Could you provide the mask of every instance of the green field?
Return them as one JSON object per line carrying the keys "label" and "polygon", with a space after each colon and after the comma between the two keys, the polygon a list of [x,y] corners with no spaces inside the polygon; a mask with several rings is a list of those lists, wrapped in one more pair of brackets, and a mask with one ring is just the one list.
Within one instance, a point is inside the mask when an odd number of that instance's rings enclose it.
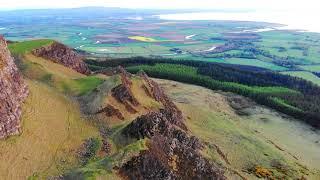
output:
{"label": "green field", "polygon": [[320,72],[320,65],[308,65],[306,66],[299,66],[300,68],[306,71],[316,72]]}
{"label": "green field", "polygon": [[[265,95],[293,93],[294,94],[299,92],[287,88],[279,87],[268,87],[248,86],[231,82],[223,82],[217,81],[206,76],[199,75],[197,72],[197,68],[182,65],[168,64],[157,64],[153,66],[147,65],[134,66],[126,68],[131,72],[137,72],[142,70],[152,75],[158,74],[160,76],[165,77],[169,77],[163,79],[168,79],[173,77],[171,75],[175,74],[177,79],[181,78],[185,78],[189,77],[190,82],[194,79],[199,79],[200,81],[207,82],[211,85],[213,89],[217,89],[235,91],[248,91],[254,94],[265,94]],[[203,84],[204,87],[206,83]]]}
{"label": "green field", "polygon": [[[173,172],[189,167],[189,163],[184,163],[183,157],[201,156],[223,169],[228,179],[319,179],[319,166],[320,78],[314,74],[320,71],[320,34],[290,30],[273,30],[266,32],[253,31],[263,28],[273,28],[275,24],[252,22],[220,21],[170,21],[154,18],[150,12],[135,19],[136,14],[121,13],[110,16],[98,16],[99,12],[78,14],[76,18],[69,9],[65,16],[54,15],[37,17],[27,13],[24,18],[10,17],[1,17],[0,27],[6,27],[0,31],[8,39],[9,49],[16,59],[17,65],[31,92],[22,108],[22,134],[0,141],[0,179],[116,179],[125,178],[120,170],[128,161],[149,151],[157,155],[155,159],[151,158],[142,159],[143,163],[159,166],[164,165]],[[31,54],[33,49],[48,45],[55,41],[59,41],[73,48],[86,58],[86,62],[92,70],[92,74],[87,76],[64,66]],[[170,156],[163,155],[161,150],[151,146],[153,138],[135,139],[124,134],[122,130],[139,117],[153,111],[162,113],[163,117],[149,116],[160,122],[136,123],[137,127],[157,137],[158,128],[169,128],[163,135],[168,136],[159,145],[170,145],[164,150],[169,152]],[[109,74],[111,67],[123,66],[133,75],[126,78],[120,75],[109,76],[100,73],[104,71]],[[160,85],[161,90],[152,82],[134,74],[142,70]],[[171,150],[180,144],[188,150],[180,154]],[[186,125],[186,137],[182,129],[178,128],[180,122]],[[199,138],[202,148],[194,148],[198,143],[196,138]],[[139,168],[140,163],[137,159],[132,165]],[[166,172],[158,172],[149,172],[166,176]],[[183,117],[174,116],[181,110]],[[191,169],[190,174],[195,174],[196,169]],[[169,120],[162,127],[162,120]],[[201,168],[203,160],[195,168]],[[131,106],[136,99],[137,105]],[[164,179],[151,177],[148,179]]]}
{"label": "green field", "polygon": [[276,71],[283,71],[288,69],[285,67],[279,66],[275,64],[266,62],[260,60],[254,59],[236,58],[235,58],[224,59],[223,63],[233,64],[246,65],[251,66],[253,65],[257,67],[260,67]]}
{"label": "green field", "polygon": [[[105,57],[116,58],[141,56],[193,60],[255,66],[277,71],[295,71],[318,72],[320,60],[320,34],[316,33],[302,32],[283,30],[276,30],[264,32],[255,32],[254,30],[273,27],[273,24],[253,22],[205,21],[167,21],[149,17],[138,21],[127,19],[116,19],[95,18],[88,20],[79,19],[70,24],[68,19],[53,23],[47,23],[43,21],[33,21],[29,24],[21,24],[12,22],[10,26],[2,30],[8,40],[16,41],[38,39],[34,41],[10,44],[9,46],[13,54],[20,54],[29,51],[34,48],[51,43],[53,41],[41,39],[54,39],[70,46],[78,50],[82,50],[88,52],[87,56],[92,57]],[[314,77],[308,76],[301,76],[301,77],[314,82]]]}
{"label": "green field", "polygon": [[302,71],[290,71],[286,72],[282,72],[282,74],[286,74],[291,76],[298,77],[304,79],[306,79],[320,86],[320,78],[310,72]]}
{"label": "green field", "polygon": [[[14,179],[20,176],[39,179],[54,175],[62,175],[68,179],[118,179],[115,167],[120,167],[127,161],[147,149],[149,139],[140,140],[126,139],[120,134],[122,129],[134,118],[127,118],[123,121],[108,122],[108,140],[112,145],[110,156],[98,150],[102,147],[99,131],[105,127],[99,120],[93,124],[84,120],[79,108],[79,104],[70,97],[88,95],[89,102],[93,100],[90,92],[97,93],[106,85],[115,84],[114,79],[100,75],[86,76],[61,65],[33,55],[27,44],[31,44],[33,49],[53,42],[49,40],[14,43],[10,48],[15,54],[22,57],[19,65],[30,87],[31,93],[24,110],[25,133],[20,137],[11,138],[10,141],[1,142],[1,153],[6,155],[7,160],[0,164],[4,169],[12,166],[9,162],[14,162],[13,167],[23,169],[18,174],[13,171],[0,172],[5,176]],[[207,89],[189,85],[170,85],[171,96],[193,103],[180,103],[179,107],[187,118],[186,123],[191,132],[205,142],[210,142],[200,151],[205,157],[226,167],[227,175],[233,177],[229,172],[243,169],[247,170],[253,166],[258,166],[271,171],[276,176],[296,177],[312,171],[305,168],[289,151],[280,149],[284,144],[289,146],[290,151],[296,150],[297,143],[286,141],[287,136],[280,134],[284,138],[274,139],[267,126],[263,130],[267,131],[266,135],[259,135],[256,129],[260,127],[261,120],[253,123],[256,113],[248,113],[247,120],[250,124],[242,122],[242,118],[229,106],[227,98]],[[298,97],[302,95],[300,91],[281,86],[252,86],[235,82],[222,81],[199,73],[200,67],[165,63],[157,63],[153,65],[140,65],[126,67],[131,72],[137,72],[143,70],[151,76],[180,81],[203,86],[212,90],[219,90],[241,94],[268,106],[280,108],[284,112],[304,113],[303,109],[296,107],[293,103],[281,98],[289,95]],[[233,58],[222,58],[224,63],[245,65],[254,64],[258,67],[263,67],[278,71],[287,69],[262,60],[246,58]],[[159,108],[153,99],[149,102],[142,85],[141,79],[135,76],[132,80],[132,91],[139,102],[143,102],[141,109],[145,110],[153,106]],[[260,111],[260,116],[273,118],[272,123],[286,123],[286,125],[276,126],[269,123],[273,130],[289,132],[288,121],[277,113],[271,113],[264,107],[257,106],[246,111]],[[75,155],[83,140],[93,139],[94,144],[90,148],[90,155],[82,159]],[[318,148],[313,147],[308,150],[309,154],[302,156],[303,163],[306,159],[308,167],[319,167],[312,158],[317,158],[316,153]],[[286,170],[274,168],[272,164],[275,160],[286,165]],[[307,136],[307,140],[301,141],[301,136],[294,134],[301,144],[311,144],[312,136]],[[30,158],[32,163],[26,165],[25,157]],[[307,151],[300,147],[296,154]],[[110,103],[110,99],[101,99],[103,103]],[[254,174],[246,174],[249,178],[254,177]],[[55,128],[47,132],[48,126]],[[116,100],[115,104],[123,108]],[[302,131],[296,126],[292,126],[297,130]],[[103,91],[101,93],[107,96],[107,92]],[[145,113],[144,111],[139,109],[139,113]],[[35,145],[41,147],[34,150]],[[52,108],[57,110],[52,114]],[[191,93],[184,97],[184,93]],[[224,159],[222,153],[227,155]],[[15,150],[24,149],[20,152]],[[234,50],[235,54],[240,52]],[[317,176],[317,173],[310,176]],[[213,143],[211,139],[216,139]],[[136,51],[140,50],[136,47]]]}
{"label": "green field", "polygon": [[[188,64],[188,66],[179,64],[160,63],[156,63],[152,65],[139,65],[127,67],[128,71],[135,73],[142,70],[153,77],[172,80],[202,86],[214,90],[220,90],[234,93],[248,97],[259,103],[275,109],[279,111],[287,114],[306,122],[317,126],[318,122],[317,114],[319,113],[317,85],[303,80],[299,78],[294,78],[274,73],[264,74],[266,73],[249,72],[245,70],[230,69],[230,71],[219,69],[218,65],[203,64],[206,66]],[[304,71],[303,74],[291,74],[289,75],[300,76],[306,75]],[[268,77],[272,77],[273,84],[269,82]],[[313,77],[304,77],[308,79]],[[239,79],[236,77],[242,77]]]}
{"label": "green field", "polygon": [[54,42],[53,40],[45,39],[40,39],[38,40],[26,41],[15,43],[9,44],[9,50],[10,50],[12,54],[16,55],[19,54],[24,54],[31,51],[36,48],[42,47],[43,46],[48,45]]}

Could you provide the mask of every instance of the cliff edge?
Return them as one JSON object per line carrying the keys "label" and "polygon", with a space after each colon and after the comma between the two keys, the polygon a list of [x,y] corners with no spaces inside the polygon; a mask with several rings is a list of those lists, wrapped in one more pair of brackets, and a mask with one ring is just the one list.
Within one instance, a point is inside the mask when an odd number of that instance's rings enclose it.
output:
{"label": "cliff edge", "polygon": [[91,73],[89,69],[85,63],[83,61],[83,57],[79,55],[70,48],[63,44],[57,42],[53,42],[52,44],[35,49],[32,52],[33,55],[47,59],[59,64],[61,64],[78,72],[83,74],[88,75]]}
{"label": "cliff edge", "polygon": [[24,82],[22,77],[18,70],[10,53],[7,47],[7,43],[5,39],[0,35],[0,138],[5,138],[11,135],[15,135],[21,133],[21,125],[20,120],[22,112],[21,107],[23,102],[26,98],[28,94],[28,90],[27,86]]}

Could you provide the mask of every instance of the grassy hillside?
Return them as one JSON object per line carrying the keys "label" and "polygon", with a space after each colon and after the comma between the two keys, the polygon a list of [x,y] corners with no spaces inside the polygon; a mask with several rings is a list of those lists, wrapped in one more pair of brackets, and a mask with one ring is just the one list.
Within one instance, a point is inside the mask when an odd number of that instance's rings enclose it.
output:
{"label": "grassy hillside", "polygon": [[[89,60],[86,62],[95,68],[112,67],[120,65],[127,67],[128,70],[134,73],[143,70],[153,77],[173,80],[198,85],[212,89],[217,90],[229,91],[249,97],[262,104],[278,110],[287,114],[291,115],[316,127],[319,127],[320,115],[320,109],[318,105],[320,101],[319,95],[320,91],[319,85],[295,76],[290,76],[268,70],[263,68],[259,68],[252,66],[229,65],[218,63],[213,63],[197,61],[178,60],[155,58],[149,58],[137,57],[130,58],[99,60]],[[316,74],[302,72],[300,75],[316,76]]]}
{"label": "grassy hillside", "polygon": [[62,65],[51,62],[42,58],[36,57],[30,54],[25,54],[22,60],[22,65],[21,65],[23,73],[26,77],[46,83],[50,86],[54,87],[61,92],[66,94],[78,96],[79,95],[83,95],[89,92],[103,82],[102,78],[95,76],[86,76],[70,69]]}
{"label": "grassy hillside", "polygon": [[313,74],[313,73],[305,71],[288,71],[286,72],[282,72],[282,74],[291,75],[289,76],[297,77],[305,79],[307,79],[320,86],[320,78]]}
{"label": "grassy hillside", "polygon": [[81,97],[81,101],[83,106],[82,108],[85,113],[93,114],[101,110],[102,107],[106,107],[108,103],[120,111],[124,117],[124,121],[119,121],[119,119],[112,117],[107,117],[103,114],[96,115],[96,119],[103,119],[108,125],[115,126],[123,124],[125,122],[130,122],[134,119],[141,115],[145,114],[149,111],[159,109],[162,105],[146,94],[145,89],[142,88],[143,82],[141,78],[137,76],[135,76],[131,79],[132,83],[131,90],[137,100],[141,105],[134,107],[137,113],[132,113],[128,112],[125,106],[121,103],[120,103],[112,96],[111,91],[113,88],[121,84],[121,80],[120,76],[116,75],[107,78],[106,80],[93,91]]}
{"label": "grassy hillside", "polygon": [[[152,110],[158,110],[162,106],[152,98],[148,96],[144,88],[142,78],[135,76],[130,78],[132,82],[131,90],[137,100],[141,104],[136,107],[137,113],[130,113],[123,104],[118,101],[111,95],[110,91],[121,82],[119,76],[107,77],[103,75],[87,76],[78,73],[59,64],[31,55],[29,46],[23,43],[12,44],[11,51],[21,59],[19,66],[27,80],[30,90],[30,95],[23,109],[23,134],[0,142],[0,154],[4,160],[0,162],[0,175],[7,179],[34,178],[44,179],[48,177],[63,174],[65,178],[76,179],[118,179],[117,168],[146,149],[149,142],[147,138],[139,140],[124,137],[120,132],[135,118]],[[239,99],[228,100],[235,95],[226,95],[196,86],[161,80],[158,80],[182,111],[190,134],[197,136],[204,142],[205,146],[201,153],[210,160],[218,163],[225,168],[227,177],[236,178],[242,177],[252,179],[267,173],[279,178],[284,176],[289,179],[305,176],[319,178],[315,169],[319,169],[317,154],[319,148],[315,143],[320,135],[298,127],[309,127],[304,125],[292,126],[290,121],[283,115],[257,105],[249,100],[245,108],[234,108],[231,103],[238,103]],[[203,85],[211,89],[235,92],[259,101],[268,99],[283,108],[299,112],[301,110],[281,98],[287,95],[300,96],[301,92],[291,88],[276,86],[255,86],[232,82],[219,81],[211,77],[199,74],[197,67],[175,64],[158,63],[151,65],[141,65],[128,67],[129,71],[136,72],[142,69],[152,76],[183,81]],[[125,118],[121,120],[112,117],[108,117],[102,113],[96,115],[98,110],[108,104],[119,110]],[[79,156],[79,150],[88,139],[93,140],[93,145],[88,148],[89,154],[83,157]],[[110,143],[110,152],[103,151],[102,139]],[[51,42],[31,41],[32,47],[37,47]],[[288,141],[289,135],[298,141]],[[303,136],[297,132],[306,132],[311,133]],[[276,133],[279,137],[273,135],[272,131]],[[88,122],[84,117],[91,118]],[[238,115],[241,109],[242,116]]]}
{"label": "grassy hillside", "polygon": [[[140,65],[127,67],[128,71],[135,73],[142,70],[149,74],[150,76],[158,78],[168,79],[193,84],[205,87],[210,89],[226,91],[236,93],[250,98],[261,104],[265,105],[287,114],[295,117],[315,127],[319,127],[319,121],[320,121],[318,101],[320,100],[316,93],[320,91],[320,88],[306,81],[304,81],[277,74],[269,74],[273,79],[269,80],[264,78],[269,78],[268,74],[264,73],[254,72],[249,76],[250,71],[233,69],[225,72],[220,70],[213,65],[202,66],[198,67],[192,64],[187,66],[186,65],[163,63],[158,63],[151,65]],[[236,78],[241,77],[240,80]]]}
{"label": "grassy hillside", "polygon": [[34,49],[44,46],[49,45],[54,42],[54,40],[46,39],[38,39],[40,40],[35,40],[19,42],[9,44],[8,47],[12,54],[15,55],[19,55],[27,53],[33,50]]}
{"label": "grassy hillside", "polygon": [[78,105],[59,93],[54,89],[47,86],[45,84],[29,80],[26,80],[30,89],[30,94],[23,108],[23,115],[22,120],[23,126],[23,131],[21,135],[0,141],[0,152],[2,160],[0,164],[0,176],[5,179],[25,179],[32,175],[44,178],[48,175],[55,175],[60,174],[72,167],[77,166],[78,162],[75,156],[77,150],[86,138],[99,136],[98,129],[81,117]]}
{"label": "grassy hillside", "polygon": [[[116,178],[117,176],[111,167],[125,162],[146,148],[146,140],[142,140],[137,142],[125,142],[128,140],[122,140],[119,134],[120,129],[139,115],[147,113],[150,108],[158,108],[159,106],[155,101],[148,98],[141,86],[142,81],[138,78],[132,79],[133,83],[132,91],[140,102],[144,103],[137,109],[139,113],[133,114],[127,112],[124,106],[118,102],[107,93],[118,84],[112,83],[108,91],[104,85],[113,80],[103,75],[86,76],[63,66],[33,55],[29,52],[34,48],[40,47],[51,41],[32,41],[12,44],[10,49],[15,56],[19,58],[19,67],[27,80],[30,87],[30,95],[24,107],[23,120],[23,134],[5,141],[0,142],[0,154],[4,155],[8,161],[0,163],[0,169],[6,169],[6,171],[0,171],[0,175],[8,179],[31,178],[36,178],[44,179],[50,176],[65,174],[66,176],[74,178],[81,177],[91,177],[98,176],[101,178],[111,177]],[[88,106],[95,105],[100,106],[107,102],[120,109],[127,121],[114,120],[110,118],[103,122],[97,121],[100,117],[91,117],[92,122],[84,119],[80,111],[80,107],[76,101],[72,100],[76,96],[88,97]],[[93,157],[85,164],[81,164],[78,157],[78,150],[87,138],[96,138],[101,139],[101,129],[105,128],[110,129],[114,132],[110,135],[109,140],[112,144],[112,156],[106,156],[100,149],[101,144],[97,146],[97,152],[93,153]],[[97,99],[91,98],[91,94],[97,95]],[[16,169],[21,169],[21,172],[15,173]],[[94,109],[95,114],[98,109]],[[93,92],[92,90],[98,88]],[[94,94],[101,93],[101,95]]]}
{"label": "grassy hillside", "polygon": [[[240,97],[230,93],[223,93],[216,91],[212,91],[202,87],[165,80],[155,80],[162,86],[183,112],[187,120],[187,124],[191,131],[198,137],[212,144],[202,152],[215,161],[221,162],[225,166],[237,171],[249,179],[256,179],[255,174],[246,174],[249,168],[258,166],[269,170],[275,175],[277,174],[281,176],[282,171],[288,175],[296,175],[300,173],[309,173],[309,179],[316,179],[320,177],[318,170],[320,166],[317,162],[320,160],[318,156],[319,146],[315,143],[316,139],[320,137],[320,131],[314,132],[307,126],[299,122],[294,122],[290,118],[278,113],[274,111],[258,105],[243,97]],[[236,110],[232,103],[239,104]],[[241,116],[239,110],[241,110]],[[228,178],[234,178],[233,176]]]}
{"label": "grassy hillside", "polygon": [[69,97],[80,96],[90,92],[104,81],[102,76],[86,76],[66,67],[52,62],[45,59],[33,56],[30,51],[35,48],[52,43],[52,40],[37,40],[32,41],[20,42],[8,45],[11,51],[18,59],[18,64],[26,80],[30,90],[30,94],[23,107],[22,126],[22,134],[8,139],[0,141],[0,153],[3,160],[0,164],[0,176],[5,179],[25,179],[33,177],[37,179],[45,179],[50,176],[59,175],[71,169],[80,165],[77,156],[78,150],[86,139],[95,137],[100,138],[99,129],[91,122],[84,119],[80,111],[80,105]]}
{"label": "grassy hillside", "polygon": [[83,95],[89,92],[103,82],[103,80],[101,77],[93,76],[86,76],[61,65],[45,59],[35,56],[30,53],[33,49],[48,45],[54,42],[54,40],[46,39],[40,40],[35,40],[19,42],[9,44],[9,49],[14,56],[19,59],[18,64],[23,73],[27,78],[39,81],[45,83],[50,86],[55,88],[61,92],[70,95],[76,96]]}
{"label": "grassy hillside", "polygon": [[[244,101],[249,101],[248,105],[242,110],[247,113],[240,116],[237,111],[230,105],[231,101],[227,98],[232,98],[235,94],[221,94],[221,92],[216,92],[197,86],[184,84],[166,80],[156,80],[165,90],[183,112],[187,125],[191,133],[199,138],[206,143],[206,147],[202,152],[206,157],[226,168],[226,174],[228,178],[233,179],[239,178],[239,175],[248,179],[254,179],[261,174],[260,170],[271,173],[275,177],[285,177],[289,179],[304,176],[313,179],[320,177],[316,169],[319,169],[317,153],[319,149],[315,141],[320,135],[309,130],[305,125],[292,123],[291,119],[283,115],[264,107],[259,106],[247,99]],[[108,118],[106,121],[110,129],[109,139],[112,144],[112,152],[109,156],[99,157],[82,167],[76,168],[66,173],[65,176],[71,178],[103,179],[108,178],[119,179],[113,167],[118,167],[131,158],[147,148],[148,139],[138,141],[134,140],[129,140],[121,136],[120,132],[128,123],[132,121],[132,117],[128,117],[126,121],[114,121]],[[115,80],[110,78],[106,82]],[[289,136],[294,139],[288,140]],[[138,85],[134,80],[134,85]]]}

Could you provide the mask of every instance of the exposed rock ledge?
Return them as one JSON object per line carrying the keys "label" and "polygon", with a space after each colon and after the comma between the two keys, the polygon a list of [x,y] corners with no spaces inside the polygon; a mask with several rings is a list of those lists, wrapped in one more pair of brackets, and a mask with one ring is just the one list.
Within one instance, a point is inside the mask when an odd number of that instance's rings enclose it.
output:
{"label": "exposed rock ledge", "polygon": [[8,49],[6,41],[1,35],[0,37],[0,138],[5,138],[11,135],[15,135],[21,133],[21,125],[20,120],[22,112],[21,107],[22,103],[26,98],[28,94],[28,89],[22,78],[21,74],[20,74]]}
{"label": "exposed rock ledge", "polygon": [[122,136],[137,139],[149,138],[148,150],[142,151],[138,156],[134,157],[121,167],[119,167],[119,174],[125,179],[168,179],[226,179],[223,168],[219,165],[206,159],[201,153],[204,146],[200,139],[190,134],[187,127],[184,122],[184,118],[181,111],[179,109],[164,92],[160,86],[149,78],[144,72],[139,74],[143,79],[145,83],[144,88],[147,94],[152,97],[157,101],[162,103],[164,107],[157,111],[150,112],[137,118],[125,127],[122,131]]}
{"label": "exposed rock ledge", "polygon": [[80,73],[85,74],[87,75],[91,73],[91,72],[87,66],[83,61],[83,57],[79,55],[70,48],[66,46],[63,44],[56,42],[53,43],[47,46],[41,47],[32,51],[32,54],[39,57],[44,57],[42,58],[48,59],[56,63],[61,64],[74,70]]}
{"label": "exposed rock ledge", "polygon": [[126,136],[138,139],[142,139],[147,137],[151,139],[148,145],[148,150],[140,152],[139,156],[134,157],[119,169],[120,174],[126,179],[173,179],[226,179],[223,169],[217,164],[211,162],[201,155],[200,151],[203,147],[203,145],[197,137],[188,135],[187,133],[175,125],[171,123],[170,117],[159,112],[152,112],[150,113],[139,117],[125,128],[122,133]]}

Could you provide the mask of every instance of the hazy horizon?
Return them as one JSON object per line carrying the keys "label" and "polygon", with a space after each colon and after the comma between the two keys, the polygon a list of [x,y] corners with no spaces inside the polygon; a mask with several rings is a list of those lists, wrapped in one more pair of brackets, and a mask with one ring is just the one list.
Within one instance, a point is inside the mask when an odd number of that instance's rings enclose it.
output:
{"label": "hazy horizon", "polygon": [[90,1],[86,0],[56,0],[54,4],[48,0],[31,0],[27,1],[21,0],[11,0],[1,4],[0,10],[8,10],[49,9],[99,7],[114,8],[137,9],[148,9],[175,10],[179,13],[179,10],[193,10],[198,12],[203,9],[204,13],[190,14],[173,14],[165,15],[161,14],[160,18],[168,20],[223,20],[246,21],[253,21],[275,23],[288,25],[288,28],[306,30],[314,32],[320,32],[320,24],[316,23],[320,14],[318,10],[319,4],[316,0],[293,1],[287,0],[280,1],[276,0],[263,1],[247,0],[240,1],[234,0],[226,0],[222,2],[218,0],[210,0],[212,1],[202,0],[195,1],[189,0],[173,0],[169,1],[157,0],[137,0],[132,3],[132,0],[94,0]]}
{"label": "hazy horizon", "polygon": [[86,7],[90,6],[113,7],[126,8],[153,9],[243,9],[266,10],[302,10],[300,9],[309,10],[317,10],[319,3],[315,0],[297,0],[299,1],[284,0],[280,1],[276,0],[264,0],[260,1],[252,0],[244,0],[240,1],[236,0],[226,0],[222,1],[218,0],[209,0],[211,1],[203,0],[194,1],[192,0],[173,0],[169,1],[157,0],[135,0],[134,3],[130,0],[67,0],[69,1],[61,0],[55,0],[53,4],[52,1],[46,0],[31,0],[27,1],[23,0],[10,0],[2,3],[0,9],[35,9],[58,8],[67,8]]}

